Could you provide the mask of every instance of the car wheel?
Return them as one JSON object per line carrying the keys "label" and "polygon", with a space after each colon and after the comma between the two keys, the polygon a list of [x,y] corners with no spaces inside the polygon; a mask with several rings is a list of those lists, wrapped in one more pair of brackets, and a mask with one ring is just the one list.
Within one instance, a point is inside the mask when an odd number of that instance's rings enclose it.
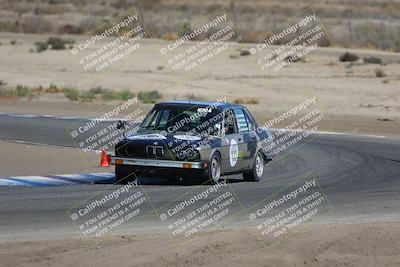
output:
{"label": "car wheel", "polygon": [[259,151],[256,156],[254,161],[253,166],[251,171],[246,173],[243,173],[243,177],[245,181],[256,181],[256,182],[260,181],[264,173],[264,159],[263,155],[261,151]]}
{"label": "car wheel", "polygon": [[132,168],[128,166],[120,165],[116,165],[115,168],[115,174],[117,182],[117,183],[121,184],[125,184],[129,182],[132,182],[136,180],[136,176]]}
{"label": "car wheel", "polygon": [[205,177],[207,183],[212,185],[217,184],[220,178],[221,174],[221,158],[219,154],[220,153],[214,153],[212,157],[209,165],[208,170]]}

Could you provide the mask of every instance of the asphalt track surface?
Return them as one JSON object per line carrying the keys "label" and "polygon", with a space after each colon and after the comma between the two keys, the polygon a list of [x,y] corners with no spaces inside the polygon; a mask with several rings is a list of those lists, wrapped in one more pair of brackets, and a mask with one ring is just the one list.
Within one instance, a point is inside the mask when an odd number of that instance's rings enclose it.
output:
{"label": "asphalt track surface", "polygon": [[[329,214],[321,216],[321,220],[336,221],[351,221],[389,219],[400,219],[400,140],[347,134],[340,135],[314,134],[305,139],[295,149],[286,152],[275,161],[267,164],[264,178],[260,183],[243,182],[238,175],[228,177],[228,189],[233,191],[240,204],[234,211],[229,223],[247,224],[249,210],[257,203],[275,194],[282,194],[287,186],[304,177],[315,177],[330,204]],[[31,236],[45,236],[57,238],[63,235],[79,235],[67,213],[73,207],[82,203],[97,193],[106,194],[115,191],[120,185],[83,185],[72,186],[0,188],[0,239],[10,239],[27,238]],[[66,129],[72,124],[81,120],[40,117],[17,117],[2,114],[0,118],[0,140],[14,140],[60,146],[74,146]],[[141,186],[134,190],[144,190],[152,205],[143,206],[144,217],[123,229],[141,229],[145,227],[154,227],[165,226],[160,222],[159,214],[164,208],[189,192],[199,192],[208,187],[204,185],[180,184],[173,184],[167,181],[154,179],[141,179]],[[199,200],[195,205],[203,205],[205,200]]]}

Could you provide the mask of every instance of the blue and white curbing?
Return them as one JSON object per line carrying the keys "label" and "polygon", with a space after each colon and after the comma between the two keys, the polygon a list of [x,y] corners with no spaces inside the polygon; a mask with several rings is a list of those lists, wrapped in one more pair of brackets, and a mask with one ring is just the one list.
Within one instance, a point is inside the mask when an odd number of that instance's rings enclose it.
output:
{"label": "blue and white curbing", "polygon": [[18,176],[14,177],[0,178],[0,187],[29,187],[52,186],[62,186],[66,185],[87,184],[112,184],[116,182],[115,175],[114,173],[90,173],[88,174],[69,174],[57,175],[35,176]]}

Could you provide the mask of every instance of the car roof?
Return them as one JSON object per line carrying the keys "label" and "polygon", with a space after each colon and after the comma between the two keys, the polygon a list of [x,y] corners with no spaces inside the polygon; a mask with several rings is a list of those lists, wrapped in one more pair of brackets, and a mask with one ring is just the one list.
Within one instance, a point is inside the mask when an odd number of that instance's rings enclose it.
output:
{"label": "car roof", "polygon": [[241,105],[223,102],[202,101],[201,101],[181,100],[177,100],[173,101],[161,102],[155,105],[185,105],[204,106],[210,106],[212,105],[219,108],[224,109],[231,108],[235,108],[242,107]]}

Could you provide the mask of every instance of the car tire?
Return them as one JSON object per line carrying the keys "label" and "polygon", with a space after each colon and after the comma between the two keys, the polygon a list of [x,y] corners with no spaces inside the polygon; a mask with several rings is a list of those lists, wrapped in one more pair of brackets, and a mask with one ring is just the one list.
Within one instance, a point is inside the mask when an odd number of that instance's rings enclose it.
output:
{"label": "car tire", "polygon": [[134,172],[133,168],[132,168],[128,166],[120,165],[116,165],[115,168],[115,174],[117,182],[117,183],[121,184],[125,184],[129,182],[133,182],[136,180],[136,176]]}
{"label": "car tire", "polygon": [[252,168],[253,169],[249,172],[243,173],[243,177],[245,181],[249,181],[258,182],[261,180],[264,173],[264,157],[261,151],[259,151],[256,155]]}
{"label": "car tire", "polygon": [[221,159],[220,154],[216,152],[212,155],[208,169],[205,174],[204,179],[205,180],[207,184],[213,185],[217,184],[220,178],[221,174]]}

